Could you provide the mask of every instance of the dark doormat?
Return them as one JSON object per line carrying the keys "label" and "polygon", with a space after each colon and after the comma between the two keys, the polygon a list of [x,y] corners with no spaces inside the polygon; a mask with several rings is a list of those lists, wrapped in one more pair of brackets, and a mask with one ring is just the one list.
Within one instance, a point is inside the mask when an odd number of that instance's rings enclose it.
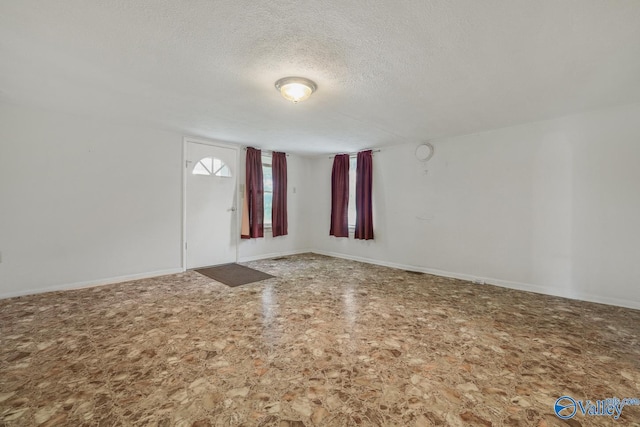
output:
{"label": "dark doormat", "polygon": [[234,287],[267,279],[275,277],[266,273],[237,264],[233,263],[223,265],[198,269],[195,269],[195,271],[210,278],[220,282],[231,287]]}

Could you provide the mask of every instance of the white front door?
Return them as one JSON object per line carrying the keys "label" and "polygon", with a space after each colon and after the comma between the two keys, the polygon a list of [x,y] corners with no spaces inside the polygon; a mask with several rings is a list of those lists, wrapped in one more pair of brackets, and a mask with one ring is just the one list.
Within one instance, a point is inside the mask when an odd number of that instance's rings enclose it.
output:
{"label": "white front door", "polygon": [[185,232],[186,239],[185,252],[187,269],[235,262],[238,233],[236,223],[237,204],[236,183],[238,171],[237,163],[238,151],[234,148],[187,141],[185,153],[186,157]]}

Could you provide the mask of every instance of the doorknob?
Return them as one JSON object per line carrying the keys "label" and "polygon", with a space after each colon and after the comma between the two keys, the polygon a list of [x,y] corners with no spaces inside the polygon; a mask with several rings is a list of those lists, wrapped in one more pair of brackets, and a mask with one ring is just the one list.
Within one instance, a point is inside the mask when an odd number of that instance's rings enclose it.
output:
{"label": "doorknob", "polygon": [[236,208],[234,207],[230,207],[232,208],[227,209],[227,211],[235,212],[236,210]]}

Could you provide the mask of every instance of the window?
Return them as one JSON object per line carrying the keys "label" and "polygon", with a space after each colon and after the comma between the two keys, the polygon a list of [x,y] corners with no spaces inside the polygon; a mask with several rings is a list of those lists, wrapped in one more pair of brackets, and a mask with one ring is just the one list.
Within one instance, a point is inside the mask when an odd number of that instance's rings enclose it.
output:
{"label": "window", "polygon": [[348,224],[349,228],[355,228],[356,218],[356,176],[357,160],[357,156],[351,156],[349,166],[349,189],[348,212]]}
{"label": "window", "polygon": [[220,159],[216,158],[207,157],[198,161],[194,167],[192,173],[194,175],[216,176],[219,177],[232,177],[229,167]]}
{"label": "window", "polygon": [[263,224],[267,227],[271,227],[272,223],[272,207],[273,191],[272,168],[272,161],[271,156],[265,155],[262,156],[263,176],[263,183],[264,205],[264,217]]}

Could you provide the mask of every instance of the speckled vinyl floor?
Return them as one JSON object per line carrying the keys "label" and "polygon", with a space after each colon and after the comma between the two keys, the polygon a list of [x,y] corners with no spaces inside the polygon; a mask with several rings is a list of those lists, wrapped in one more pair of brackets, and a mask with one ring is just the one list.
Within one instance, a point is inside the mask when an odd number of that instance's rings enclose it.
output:
{"label": "speckled vinyl floor", "polygon": [[564,394],[580,400],[640,397],[640,311],[568,300],[308,254],[260,261],[245,264],[278,277],[233,289],[192,272],[101,287],[0,300],[0,426],[60,425],[259,426],[432,426],[552,426],[640,425],[640,407],[624,407],[621,419],[577,414],[565,423],[553,414],[554,401]]}

